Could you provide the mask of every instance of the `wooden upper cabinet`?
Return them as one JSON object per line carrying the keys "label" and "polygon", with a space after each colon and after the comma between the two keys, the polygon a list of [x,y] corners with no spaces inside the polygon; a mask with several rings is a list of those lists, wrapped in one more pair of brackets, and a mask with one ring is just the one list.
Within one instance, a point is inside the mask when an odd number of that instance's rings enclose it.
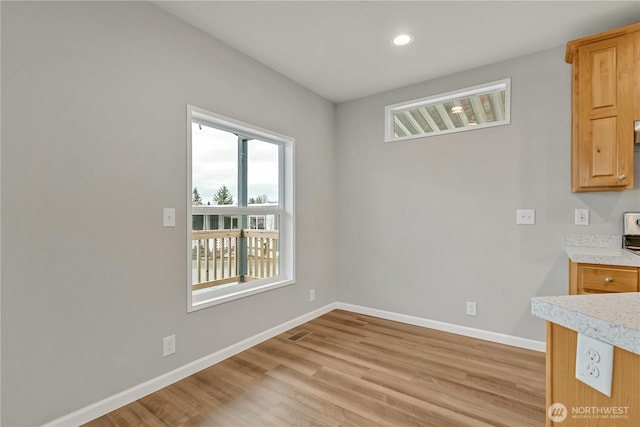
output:
{"label": "wooden upper cabinet", "polygon": [[566,61],[573,65],[572,99],[572,192],[626,190],[634,187],[634,120],[640,120],[640,22],[625,27],[567,43]]}

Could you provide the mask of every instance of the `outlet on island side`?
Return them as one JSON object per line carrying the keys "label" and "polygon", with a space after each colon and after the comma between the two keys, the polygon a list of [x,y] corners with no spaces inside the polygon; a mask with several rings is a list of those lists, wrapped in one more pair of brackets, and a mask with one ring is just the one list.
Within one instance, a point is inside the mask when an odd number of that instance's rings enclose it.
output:
{"label": "outlet on island side", "polygon": [[475,302],[467,301],[466,304],[466,315],[471,316],[477,316],[477,303]]}
{"label": "outlet on island side", "polygon": [[580,333],[578,333],[576,355],[576,378],[582,382],[597,390],[607,396],[611,398],[611,391],[613,363],[613,345],[598,340]]}
{"label": "outlet on island side", "polygon": [[309,302],[311,302],[315,301],[316,297],[315,290],[315,288],[311,288],[309,292]]}

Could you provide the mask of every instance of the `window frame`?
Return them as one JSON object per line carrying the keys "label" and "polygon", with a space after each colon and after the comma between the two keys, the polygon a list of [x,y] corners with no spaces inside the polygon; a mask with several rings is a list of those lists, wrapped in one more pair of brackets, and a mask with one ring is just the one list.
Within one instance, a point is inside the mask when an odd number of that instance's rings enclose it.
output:
{"label": "window frame", "polygon": [[[385,106],[384,141],[389,143],[442,135],[473,130],[484,129],[497,126],[510,125],[511,84],[511,77],[500,80],[486,83],[444,93]],[[443,103],[478,94],[489,91],[500,86],[504,86],[505,90],[504,120],[478,124],[473,126],[466,126],[458,128],[448,129],[419,134],[400,137],[395,137],[394,116],[396,113],[416,109],[424,106]]]}
{"label": "window frame", "polygon": [[[295,225],[294,204],[295,188],[294,184],[295,168],[295,138],[284,135],[214,113],[192,105],[187,105],[187,195],[186,200],[187,258],[187,311],[191,312],[268,291],[295,283]],[[275,144],[279,146],[279,195],[278,206],[248,206],[244,207],[219,205],[193,207],[192,202],[192,126],[194,122],[221,130]],[[199,290],[195,296],[192,287],[192,217],[193,213],[207,215],[275,215],[279,217],[279,270],[276,276],[204,289]]]}

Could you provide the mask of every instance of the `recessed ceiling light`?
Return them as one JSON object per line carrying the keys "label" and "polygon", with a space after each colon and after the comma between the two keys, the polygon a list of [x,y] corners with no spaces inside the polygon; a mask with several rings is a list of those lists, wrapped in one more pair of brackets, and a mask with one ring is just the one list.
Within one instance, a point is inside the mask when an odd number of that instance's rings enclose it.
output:
{"label": "recessed ceiling light", "polygon": [[451,113],[458,114],[462,113],[463,112],[463,108],[460,106],[455,106],[451,108]]}
{"label": "recessed ceiling light", "polygon": [[414,38],[412,34],[406,33],[402,33],[395,36],[392,41],[393,45],[398,46],[404,46],[409,44],[413,42]]}

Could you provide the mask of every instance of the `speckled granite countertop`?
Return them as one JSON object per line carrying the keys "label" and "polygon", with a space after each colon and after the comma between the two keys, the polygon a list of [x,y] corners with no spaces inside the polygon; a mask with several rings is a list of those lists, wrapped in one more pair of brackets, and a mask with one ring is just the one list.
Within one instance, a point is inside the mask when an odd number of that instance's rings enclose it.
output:
{"label": "speckled granite countertop", "polygon": [[574,262],[596,264],[640,267],[640,256],[634,254],[622,248],[622,236],[618,235],[573,234],[567,234],[565,242],[565,251],[568,257]]}
{"label": "speckled granite countertop", "polygon": [[608,294],[535,297],[531,299],[531,314],[570,329],[640,355],[640,293],[616,293]]}

